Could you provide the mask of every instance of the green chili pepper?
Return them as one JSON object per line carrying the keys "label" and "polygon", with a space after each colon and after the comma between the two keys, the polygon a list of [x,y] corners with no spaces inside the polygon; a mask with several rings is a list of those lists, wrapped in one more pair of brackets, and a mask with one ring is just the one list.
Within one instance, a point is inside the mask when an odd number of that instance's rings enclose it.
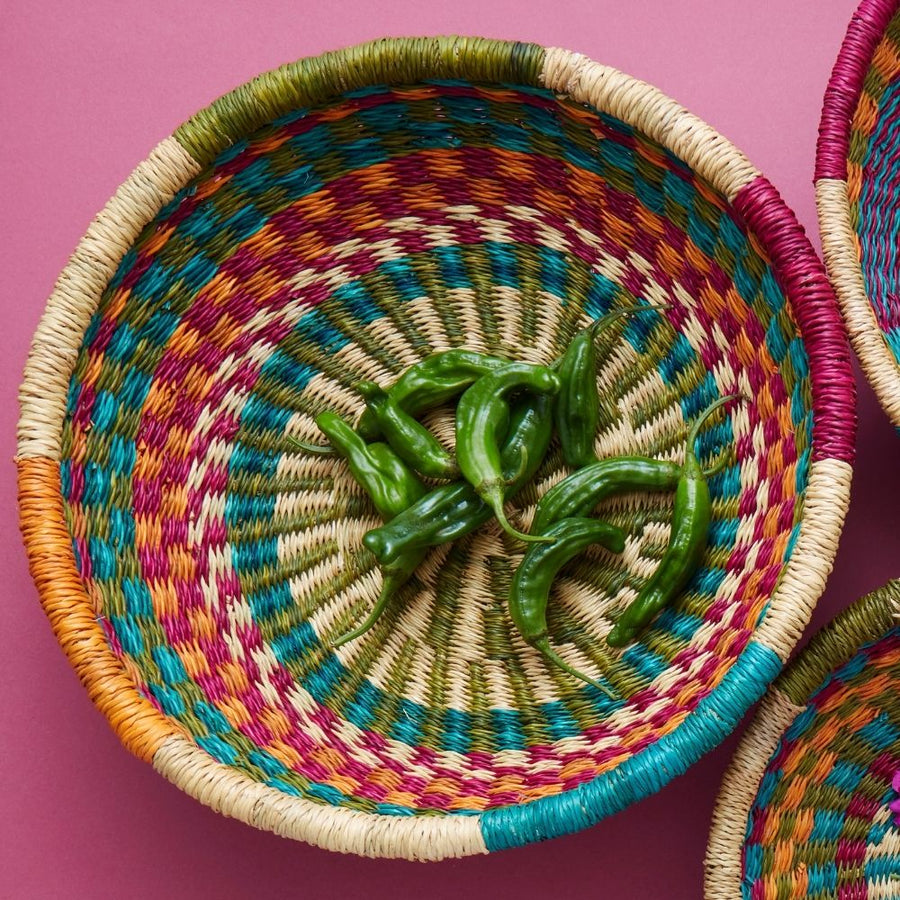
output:
{"label": "green chili pepper", "polygon": [[505,492],[507,498],[511,497],[534,476],[547,454],[553,431],[553,399],[550,395],[529,393],[516,400],[510,412],[508,429],[501,450],[501,466],[506,487]]}
{"label": "green chili pepper", "polygon": [[[390,522],[368,532],[362,540],[380,561],[389,561],[412,549],[435,546],[461,538],[487,522],[494,515],[491,508],[467,481],[436,487]],[[511,497],[534,476],[546,454],[552,434],[552,399],[546,395],[525,394],[511,411],[509,430],[500,457],[506,481],[505,496]]]}
{"label": "green chili pepper", "polygon": [[607,497],[633,491],[659,491],[675,489],[682,471],[681,466],[676,463],[648,458],[623,456],[601,460],[584,467],[560,481],[546,492],[537,503],[531,529],[534,533],[543,534],[555,523],[565,518],[588,515],[598,503]]}
{"label": "green chili pepper", "polygon": [[345,459],[354,478],[369,494],[379,514],[386,519],[390,519],[416,502],[425,492],[425,487],[390,448],[382,443],[366,444],[350,425],[334,412],[322,412],[316,419],[316,424],[328,438],[337,453]]}
{"label": "green chili pepper", "polygon": [[607,643],[613,647],[622,647],[629,643],[664,607],[671,603],[686,585],[694,573],[704,552],[711,515],[711,500],[707,479],[696,454],[695,446],[701,427],[713,412],[725,404],[739,398],[740,395],[730,395],[713,402],[701,413],[688,434],[684,465],[681,470],[676,489],[669,545],[654,573],[619,618],[607,637]]}
{"label": "green chili pepper", "polygon": [[608,312],[576,335],[554,367],[560,378],[561,386],[556,399],[556,425],[565,464],[574,468],[586,466],[597,459],[594,448],[599,422],[600,404],[596,381],[597,375],[596,337],[598,333],[620,318],[635,312],[665,309],[658,306],[637,305]]}
{"label": "green chili pepper", "polygon": [[555,542],[530,547],[516,570],[510,589],[509,600],[510,615],[522,638],[553,663],[571,675],[595,687],[609,696],[613,696],[610,690],[572,667],[550,647],[546,614],[551,584],[562,567],[591,544],[598,543],[617,554],[623,551],[625,544],[625,536],[621,529],[596,519],[568,518],[555,523],[548,532]]}
{"label": "green chili pepper", "polygon": [[[383,612],[389,599],[408,579],[421,562],[429,548],[462,537],[490,519],[493,512],[466,481],[438,487],[392,519],[390,523],[367,533],[363,542],[378,557],[385,578],[378,598],[369,615],[356,629],[340,638],[332,646],[337,647],[362,635],[371,628]],[[508,433],[502,453],[504,472],[511,478],[507,490],[510,495],[532,477],[546,454],[552,434],[552,399],[544,395],[525,395],[512,410]],[[410,539],[398,545],[391,538],[398,534]],[[370,535],[387,532],[388,536],[384,541]]]}
{"label": "green chili pepper", "polygon": [[491,508],[502,528],[511,535],[527,542],[548,542],[546,537],[526,534],[518,531],[509,523],[504,508],[505,479],[497,435],[497,424],[507,412],[508,406],[507,395],[512,391],[521,389],[540,394],[555,395],[559,388],[559,377],[548,368],[520,363],[509,363],[483,376],[464,392],[458,404],[456,417],[457,457],[462,473]]}
{"label": "green chili pepper", "polygon": [[373,382],[361,382],[357,387],[376,417],[381,431],[389,445],[406,463],[423,475],[440,478],[448,478],[459,474],[459,468],[451,455],[427,429],[399,407],[390,395]]}
{"label": "green chili pepper", "polygon": [[[387,392],[403,411],[414,417],[457,397],[480,376],[504,364],[505,360],[474,351],[458,348],[431,354],[405,371]],[[367,439],[375,439],[380,433],[377,417],[371,409],[367,408],[360,418],[356,429]]]}

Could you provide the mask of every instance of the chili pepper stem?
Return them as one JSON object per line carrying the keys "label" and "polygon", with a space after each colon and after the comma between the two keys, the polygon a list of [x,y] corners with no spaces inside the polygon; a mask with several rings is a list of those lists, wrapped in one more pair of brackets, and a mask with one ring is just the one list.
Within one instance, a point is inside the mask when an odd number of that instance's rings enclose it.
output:
{"label": "chili pepper stem", "polygon": [[318,455],[327,455],[329,456],[337,454],[335,450],[331,445],[324,445],[307,442],[292,436],[288,436],[289,443],[307,452]]}
{"label": "chili pepper stem", "polygon": [[688,455],[695,453],[695,445],[702,427],[712,414],[718,409],[730,402],[740,399],[744,399],[743,394],[731,394],[720,398],[709,405],[694,422],[688,434],[686,445]]}
{"label": "chili pepper stem", "polygon": [[596,688],[611,699],[615,699],[615,695],[606,687],[570,666],[550,645],[548,637],[544,636],[530,642],[545,658],[564,671],[576,678]]}
{"label": "chili pepper stem", "polygon": [[639,304],[610,311],[595,320],[588,328],[593,338],[607,327],[620,318],[634,313],[638,313],[648,311],[662,311],[672,308],[667,304],[662,305],[644,304]]}
{"label": "chili pepper stem", "polygon": [[722,472],[726,466],[732,462],[734,458],[733,448],[730,447],[721,453],[711,467],[703,471],[703,477],[707,480]]}
{"label": "chili pepper stem", "polygon": [[483,498],[493,510],[495,516],[503,531],[521,541],[528,543],[554,543],[554,539],[550,537],[525,533],[517,530],[509,521],[506,515],[502,490],[500,486],[480,492]]}
{"label": "chili pepper stem", "polygon": [[386,578],[375,604],[366,619],[356,628],[331,642],[331,648],[336,649],[361,636],[371,628],[384,611],[390,597],[392,584],[390,578]]}

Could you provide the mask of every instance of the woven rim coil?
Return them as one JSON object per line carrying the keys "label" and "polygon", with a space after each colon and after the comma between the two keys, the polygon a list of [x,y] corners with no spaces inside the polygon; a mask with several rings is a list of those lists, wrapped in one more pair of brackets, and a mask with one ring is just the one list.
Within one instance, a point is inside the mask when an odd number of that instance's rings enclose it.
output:
{"label": "woven rim coil", "polygon": [[847,608],[819,633],[768,690],[725,775],[716,808],[706,861],[706,900],[773,900],[799,898],[870,900],[900,897],[900,833],[888,804],[898,798],[891,781],[900,768],[900,628],[897,621],[900,581],[893,581]]}
{"label": "woven rim coil", "polygon": [[899,0],[863,0],[851,20],[825,95],[816,158],[816,195],[821,238],[826,265],[854,348],[869,381],[895,427],[900,428],[900,254],[896,237],[900,221],[900,205],[897,201],[900,168],[900,16]]}
{"label": "woven rim coil", "polygon": [[[98,706],[128,748],[198,800],[256,826],[339,851],[425,859],[488,852],[581,829],[660,788],[723,738],[781,669],[825,584],[848,502],[855,427],[849,349],[827,278],[796,221],[773,188],[731,144],[655,89],[569,51],[473,38],[387,39],[289,65],[253,80],[199,113],[153,151],[99,215],[58,281],[33,343],[21,395],[18,459],[22,526],[34,578],[58,638]],[[360,620],[379,591],[380,576],[360,537],[380,520],[342,464],[299,452],[288,438],[319,439],[312,418],[325,407],[358,414],[353,384],[363,376],[385,383],[430,351],[460,345],[547,363],[589,320],[638,298],[671,307],[621,326],[606,342],[599,385],[606,399],[598,453],[638,452],[679,459],[687,422],[715,397],[740,390],[752,399],[702,432],[704,456],[732,445],[735,463],[712,482],[714,520],[702,568],[679,602],[623,653],[605,649],[610,621],[652,572],[666,545],[672,497],[622,498],[603,513],[632,535],[622,557],[590,552],[564,572],[553,593],[550,627],[554,644],[573,665],[608,679],[622,699],[614,701],[550,668],[514,634],[504,597],[521,550],[492,525],[430,556],[368,636],[331,652],[328,640]],[[515,504],[526,528],[538,496],[565,474],[556,450]],[[439,437],[451,438],[452,420],[438,412],[428,421]]]}

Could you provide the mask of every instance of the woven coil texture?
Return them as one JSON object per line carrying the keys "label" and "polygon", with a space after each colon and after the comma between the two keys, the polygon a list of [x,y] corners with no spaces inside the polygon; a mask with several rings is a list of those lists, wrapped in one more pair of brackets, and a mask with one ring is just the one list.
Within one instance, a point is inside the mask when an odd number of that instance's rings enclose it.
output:
{"label": "woven coil texture", "polygon": [[[777,193],[730,144],[655,89],[568,51],[470,38],[386,40],[300,62],[261,77],[211,105],[160,145],[98,217],[58,284],[36,336],[21,395],[19,458],[22,525],[34,577],[60,642],[124,744],[202,802],[255,825],[339,851],[427,859],[491,851],[580,829],[659,788],[723,738],[776,674],[799,636],[830,569],[849,493],[854,425],[849,349],[824,271]],[[679,460],[687,422],[714,398],[739,390],[752,399],[701,435],[702,454],[733,446],[734,463],[712,481],[714,519],[702,568],[678,603],[623,653],[605,649],[611,618],[633,598],[666,548],[671,497],[624,497],[602,511],[631,534],[622,557],[592,552],[565,570],[553,593],[550,628],[554,643],[574,666],[607,677],[619,696],[614,701],[550,668],[514,634],[505,595],[522,548],[491,525],[431,554],[367,636],[332,652],[328,641],[361,619],[378,593],[382,578],[360,539],[380,519],[342,463],[298,451],[289,438],[319,440],[313,416],[328,407],[356,417],[362,406],[351,386],[364,377],[385,384],[432,351],[459,346],[546,363],[590,320],[639,298],[669,307],[608,332],[598,386],[605,399],[598,454],[639,453]],[[539,495],[567,473],[556,449],[514,505],[526,527]],[[438,411],[427,422],[451,444],[452,418]]]}
{"label": "woven coil texture", "polygon": [[827,88],[821,120],[816,165],[817,204],[824,256],[854,347],[868,379],[896,428],[900,428],[900,257],[896,236],[900,221],[900,205],[896,202],[900,163],[900,4],[896,0],[864,0],[853,16]]}
{"label": "woven coil texture", "polygon": [[897,621],[900,581],[894,581],[851,606],[819,633],[777,680],[765,698],[726,775],[718,802],[708,853],[706,893],[707,900],[774,900],[798,898],[873,900],[900,896],[900,833],[889,805],[898,795],[891,782],[900,769],[900,626]]}

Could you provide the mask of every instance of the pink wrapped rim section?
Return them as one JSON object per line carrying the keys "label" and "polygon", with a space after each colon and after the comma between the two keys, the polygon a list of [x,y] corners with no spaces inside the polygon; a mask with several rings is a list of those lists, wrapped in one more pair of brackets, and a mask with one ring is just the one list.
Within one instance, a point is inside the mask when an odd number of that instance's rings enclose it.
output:
{"label": "pink wrapped rim section", "polygon": [[734,198],[733,205],[752,231],[760,238],[781,278],[783,288],[792,301],[792,307],[811,361],[810,372],[814,418],[813,460],[836,459],[852,464],[855,452],[856,417],[855,412],[856,393],[846,332],[824,266],[813,250],[802,227],[784,203],[777,191],[766,178],[759,176],[740,190]]}

